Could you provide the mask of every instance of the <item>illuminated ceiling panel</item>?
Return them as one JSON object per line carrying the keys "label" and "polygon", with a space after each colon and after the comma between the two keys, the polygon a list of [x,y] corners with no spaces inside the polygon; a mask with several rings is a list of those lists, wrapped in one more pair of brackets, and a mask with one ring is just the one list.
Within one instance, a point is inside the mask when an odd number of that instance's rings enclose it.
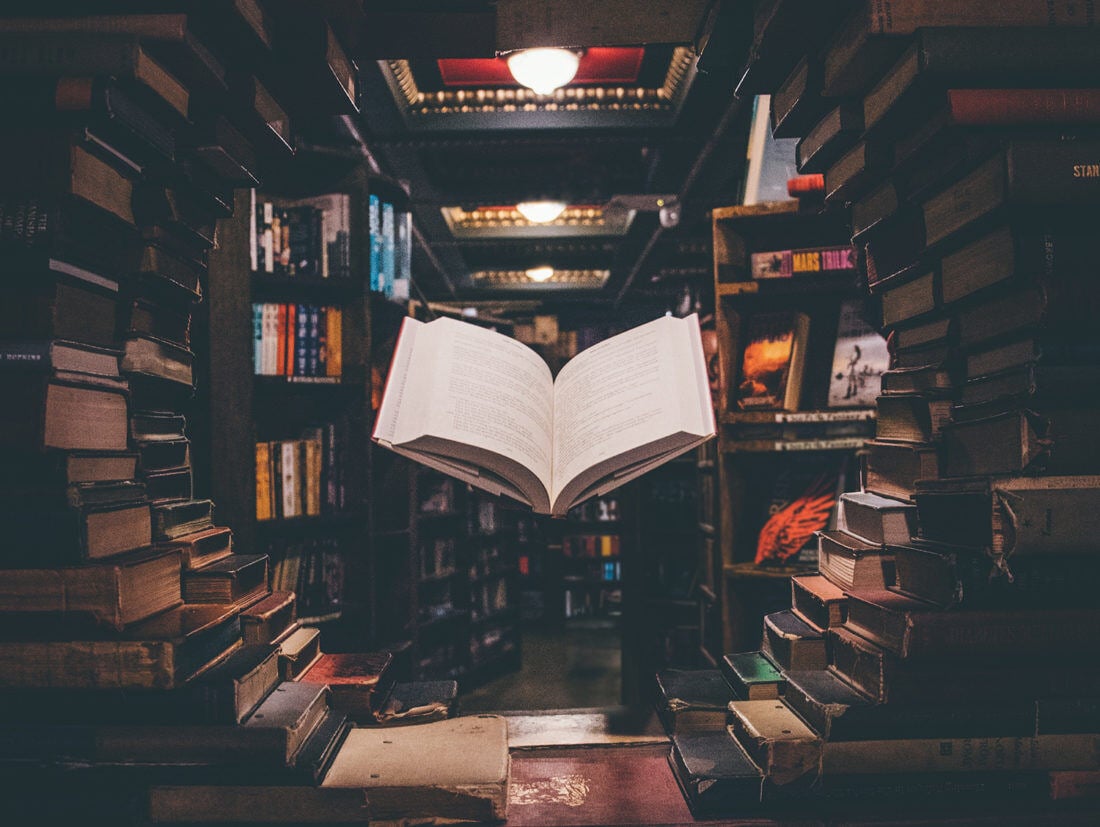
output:
{"label": "illuminated ceiling panel", "polygon": [[467,210],[457,206],[443,207],[441,211],[455,239],[496,239],[551,238],[585,236],[621,236],[626,234],[635,215],[634,211],[618,210],[607,211],[601,206],[581,206],[569,206],[556,220],[544,223],[534,223],[524,218],[514,206],[492,206],[475,208]]}

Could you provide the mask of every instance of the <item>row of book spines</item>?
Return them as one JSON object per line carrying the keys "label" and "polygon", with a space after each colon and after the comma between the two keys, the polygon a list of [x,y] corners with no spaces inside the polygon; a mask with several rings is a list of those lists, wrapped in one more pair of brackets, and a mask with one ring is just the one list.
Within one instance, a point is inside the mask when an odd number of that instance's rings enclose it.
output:
{"label": "row of book spines", "polygon": [[257,201],[253,218],[254,228],[251,257],[253,271],[273,276],[309,279],[350,278],[351,272],[349,228],[343,222],[343,216],[334,215],[333,211],[314,206],[304,205],[281,207],[270,201]]}
{"label": "row of book spines", "polygon": [[412,239],[411,224],[411,213],[398,210],[393,203],[382,199],[373,193],[368,200],[370,267],[370,289],[396,299],[407,299],[411,274]]}
{"label": "row of book spines", "polygon": [[265,376],[340,377],[342,373],[342,307],[332,306],[282,303],[253,303],[254,374]]}
{"label": "row of book spines", "polygon": [[326,451],[324,439],[300,439],[256,443],[256,519],[262,521],[300,517],[313,517],[339,512],[341,502],[338,460],[339,450]]}
{"label": "row of book spines", "polygon": [[300,616],[323,615],[341,610],[344,600],[344,565],[343,554],[334,542],[313,541],[308,543],[296,544],[270,551],[273,561],[271,572],[272,588],[277,591],[290,591],[295,593],[297,601],[297,611]]}
{"label": "row of book spines", "polygon": [[562,546],[565,557],[576,558],[614,557],[619,555],[621,546],[620,539],[617,535],[609,534],[601,535],[573,535],[564,538]]}

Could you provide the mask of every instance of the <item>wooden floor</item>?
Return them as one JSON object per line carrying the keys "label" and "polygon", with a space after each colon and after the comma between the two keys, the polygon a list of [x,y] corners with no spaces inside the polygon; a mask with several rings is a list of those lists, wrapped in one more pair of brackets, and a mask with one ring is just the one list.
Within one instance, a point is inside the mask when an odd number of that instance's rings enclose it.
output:
{"label": "wooden floor", "polygon": [[504,675],[459,697],[459,713],[578,709],[613,707],[621,702],[621,639],[618,629],[611,622],[571,621],[565,629],[550,629],[533,626],[524,628],[522,635],[522,665],[519,671]]}

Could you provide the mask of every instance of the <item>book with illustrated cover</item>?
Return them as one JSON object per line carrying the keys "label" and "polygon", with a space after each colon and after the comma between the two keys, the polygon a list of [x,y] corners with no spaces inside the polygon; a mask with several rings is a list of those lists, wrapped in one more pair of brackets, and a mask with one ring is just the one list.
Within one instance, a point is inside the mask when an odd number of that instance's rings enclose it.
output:
{"label": "book with illustrated cover", "polygon": [[766,409],[798,410],[803,366],[810,319],[805,313],[792,312],[761,313],[750,317],[745,326],[736,394],[737,406],[745,410]]}
{"label": "book with illustrated cover", "polygon": [[596,344],[569,362],[554,379],[542,358],[523,343],[483,328],[442,317],[429,324],[405,318],[372,439],[390,449],[495,494],[505,494],[532,506],[536,512],[563,515],[580,502],[613,489],[708,440],[716,431],[697,317],[684,318],[664,317]]}
{"label": "book with illustrated cover", "polygon": [[882,374],[889,368],[889,355],[886,340],[863,319],[862,312],[863,302],[858,301],[846,301],[841,304],[829,389],[828,407],[871,407],[880,391]]}

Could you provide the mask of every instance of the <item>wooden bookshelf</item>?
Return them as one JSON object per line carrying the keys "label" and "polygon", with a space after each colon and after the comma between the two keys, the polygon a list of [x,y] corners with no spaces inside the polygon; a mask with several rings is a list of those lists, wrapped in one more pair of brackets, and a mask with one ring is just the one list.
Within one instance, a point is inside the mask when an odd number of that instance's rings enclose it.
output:
{"label": "wooden bookshelf", "polygon": [[[796,554],[783,565],[755,563],[762,529],[821,476],[835,489],[857,486],[857,454],[874,429],[874,407],[829,408],[829,392],[841,302],[862,297],[855,270],[793,273],[785,277],[753,278],[753,253],[846,246],[849,234],[840,214],[806,212],[796,200],[718,209],[712,212],[716,325],[719,351],[718,444],[714,457],[717,497],[715,520],[702,524],[713,531],[715,580],[710,587],[722,609],[722,652],[758,649],[764,613],[789,607],[788,576],[815,568],[812,560],[795,564]],[[797,409],[741,409],[737,393],[747,326],[755,314],[794,311],[809,318]]]}

